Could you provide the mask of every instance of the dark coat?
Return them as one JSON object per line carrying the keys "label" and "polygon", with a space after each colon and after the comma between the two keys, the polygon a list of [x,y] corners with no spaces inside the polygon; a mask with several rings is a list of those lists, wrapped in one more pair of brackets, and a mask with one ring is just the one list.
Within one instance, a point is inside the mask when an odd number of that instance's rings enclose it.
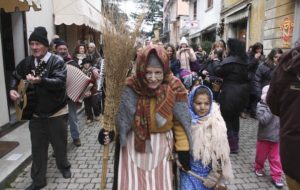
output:
{"label": "dark coat", "polygon": [[175,56],[170,60],[170,65],[172,73],[173,71],[174,76],[179,77],[180,69],[180,63],[178,59],[177,60]]}
{"label": "dark coat", "polygon": [[[42,118],[46,118],[50,116],[58,111],[66,105],[66,101],[67,97],[66,92],[66,75],[67,71],[63,60],[59,57],[53,54],[52,54],[47,62],[46,70],[42,77],[41,83],[34,85],[35,89],[36,99],[37,103],[34,109],[34,114],[35,114]],[[30,72],[34,67],[34,56],[29,56],[21,61],[17,66],[15,71],[12,74],[10,85],[10,89],[17,89],[18,82],[22,79],[26,79],[26,75],[30,73]]]}
{"label": "dark coat", "polygon": [[275,66],[268,65],[267,63],[262,63],[264,64],[260,64],[257,69],[253,80],[252,82],[254,90],[255,96],[258,98],[256,99],[260,99],[260,97],[262,93],[262,88],[270,83],[273,73]]}
{"label": "dark coat", "polygon": [[221,89],[218,99],[220,106],[221,112],[223,117],[226,116],[235,116],[240,114],[246,106],[248,102],[249,93],[248,74],[247,64],[237,57],[229,56],[224,59],[221,63],[215,67],[215,75],[223,79],[223,83]]}
{"label": "dark coat", "polygon": [[300,79],[299,75],[300,71],[300,47],[296,47],[282,55],[278,66],[275,70],[273,76],[271,80],[270,87],[267,96],[267,102],[273,114],[280,116],[280,152],[283,169],[285,174],[294,179],[300,184],[300,174],[299,170],[300,166],[300,119],[299,115],[300,103]]}
{"label": "dark coat", "polygon": [[257,59],[255,58],[253,53],[250,53],[248,56],[248,78],[250,82],[250,94],[255,94],[254,80],[256,71],[259,65],[263,63],[264,61],[264,56],[262,55],[260,59]]}

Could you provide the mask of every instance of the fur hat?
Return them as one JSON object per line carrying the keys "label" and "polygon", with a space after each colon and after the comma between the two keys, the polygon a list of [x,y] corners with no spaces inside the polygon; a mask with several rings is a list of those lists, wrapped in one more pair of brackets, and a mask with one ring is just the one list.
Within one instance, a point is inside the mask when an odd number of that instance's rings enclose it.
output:
{"label": "fur hat", "polygon": [[263,87],[262,92],[261,99],[265,104],[266,102],[266,97],[269,89],[269,85],[267,85]]}
{"label": "fur hat", "polygon": [[184,37],[182,37],[180,43],[180,45],[184,44],[188,45],[188,42],[186,38]]}
{"label": "fur hat", "polygon": [[38,28],[37,26],[31,34],[29,38],[29,44],[32,41],[36,41],[41,43],[47,47],[49,47],[49,42],[47,36],[47,31],[45,27],[39,26]]}

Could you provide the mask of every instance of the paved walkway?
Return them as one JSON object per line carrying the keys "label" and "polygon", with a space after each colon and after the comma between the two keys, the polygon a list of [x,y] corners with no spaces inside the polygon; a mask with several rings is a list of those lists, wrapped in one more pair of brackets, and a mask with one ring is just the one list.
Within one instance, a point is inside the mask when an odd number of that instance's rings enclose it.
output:
{"label": "paved walkway", "polygon": [[[87,189],[100,189],[101,168],[101,161],[103,148],[99,144],[97,141],[97,135],[100,127],[98,123],[93,123],[89,125],[84,124],[85,121],[82,113],[80,116],[80,123],[82,127],[81,138],[82,142],[82,146],[77,148],[70,143],[68,147],[68,156],[72,166],[72,178],[68,179],[64,179],[56,167],[55,161],[53,157],[49,157],[47,178],[48,184],[44,189],[51,190],[55,189],[59,190],[68,189],[76,190]],[[266,170],[267,176],[261,177],[256,176],[253,171],[253,163],[255,155],[255,145],[256,139],[257,121],[253,119],[241,119],[240,148],[240,153],[237,155],[232,155],[231,159],[234,171],[235,178],[228,186],[230,190],[243,190],[247,189],[256,190],[269,190],[276,189],[272,184],[269,175],[268,165],[266,165]],[[30,171],[31,166],[27,166],[19,175],[7,190],[24,189],[31,184]],[[110,148],[108,172],[107,189],[109,190],[112,188],[113,174],[113,156],[114,144],[110,144]],[[49,155],[51,155],[52,150],[49,150]],[[282,190],[288,190],[286,186]]]}

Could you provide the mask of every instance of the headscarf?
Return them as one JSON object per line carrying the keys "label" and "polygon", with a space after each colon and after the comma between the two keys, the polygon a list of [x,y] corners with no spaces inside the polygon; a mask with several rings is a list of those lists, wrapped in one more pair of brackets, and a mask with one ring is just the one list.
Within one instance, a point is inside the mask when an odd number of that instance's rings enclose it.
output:
{"label": "headscarf", "polygon": [[[201,85],[199,86],[195,86],[197,87],[193,88],[188,97],[189,111],[192,118],[192,124],[195,124],[202,118],[209,115],[211,111],[213,97],[213,93],[212,92],[207,86]],[[197,91],[200,91],[198,90],[202,88],[206,88],[209,92],[210,103],[210,107],[208,111],[205,115],[201,116],[197,114],[195,110],[193,105],[194,99],[194,97]]]}
{"label": "headscarf", "polygon": [[[134,121],[135,143],[135,149],[139,152],[150,152],[146,149],[150,144],[150,98],[156,98],[156,114],[159,114],[162,118],[167,119],[172,115],[172,111],[176,101],[187,101],[187,92],[180,80],[173,76],[174,75],[170,72],[169,63],[169,59],[167,53],[164,48],[154,45],[149,45],[139,52],[137,56],[137,63],[136,76],[128,77],[126,80],[125,84],[134,90],[138,95],[138,99],[136,107],[136,111]],[[162,84],[156,89],[148,89],[148,82],[146,78],[146,69],[148,65],[149,55],[153,53],[156,55],[162,64],[164,77]]]}

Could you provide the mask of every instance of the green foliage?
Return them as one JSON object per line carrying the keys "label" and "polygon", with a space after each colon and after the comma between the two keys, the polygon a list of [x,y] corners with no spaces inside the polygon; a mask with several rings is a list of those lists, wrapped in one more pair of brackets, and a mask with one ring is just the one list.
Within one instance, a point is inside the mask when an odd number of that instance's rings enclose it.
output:
{"label": "green foliage", "polygon": [[211,50],[212,46],[212,42],[210,41],[203,41],[201,44],[201,45],[204,51],[205,50],[208,54]]}

